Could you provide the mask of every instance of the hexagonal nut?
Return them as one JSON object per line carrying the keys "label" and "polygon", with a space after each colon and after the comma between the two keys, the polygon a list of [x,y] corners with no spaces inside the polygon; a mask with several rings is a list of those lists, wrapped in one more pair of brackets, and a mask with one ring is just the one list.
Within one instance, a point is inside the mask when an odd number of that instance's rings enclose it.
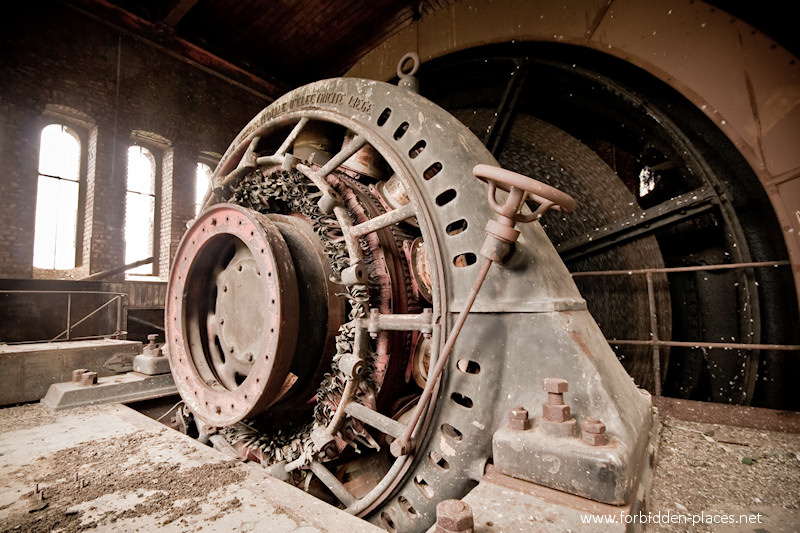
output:
{"label": "hexagonal nut", "polygon": [[566,380],[559,378],[545,378],[543,381],[543,387],[546,392],[551,393],[563,393],[568,392],[568,383]]}
{"label": "hexagonal nut", "polygon": [[522,431],[530,429],[532,426],[532,421],[528,418],[523,420],[509,419],[508,428],[513,430]]}
{"label": "hexagonal nut", "polygon": [[521,406],[515,406],[509,410],[508,417],[509,420],[524,420],[528,419],[529,415],[528,411]]}
{"label": "hexagonal nut", "polygon": [[400,457],[406,455],[411,452],[411,444],[403,439],[399,438],[392,441],[390,445],[390,453],[395,457]]}
{"label": "hexagonal nut", "polygon": [[607,435],[604,433],[592,433],[582,432],[581,436],[581,440],[585,443],[591,446],[605,446],[608,442]]}
{"label": "hexagonal nut", "polygon": [[471,506],[460,500],[451,499],[439,502],[436,507],[437,522],[436,520],[437,531],[440,529],[448,532],[459,533],[473,532],[474,522]]}
{"label": "hexagonal nut", "polygon": [[558,422],[564,422],[571,419],[570,408],[568,405],[564,404],[557,405],[551,404],[543,404],[543,418],[549,421]]}
{"label": "hexagonal nut", "polygon": [[74,369],[72,372],[72,381],[76,383],[79,383],[84,373],[88,372],[90,370],[83,368],[79,368],[81,369]]}
{"label": "hexagonal nut", "polygon": [[597,434],[601,434],[606,432],[606,428],[604,424],[598,419],[594,417],[590,417],[582,421],[581,427],[583,432],[588,433]]}

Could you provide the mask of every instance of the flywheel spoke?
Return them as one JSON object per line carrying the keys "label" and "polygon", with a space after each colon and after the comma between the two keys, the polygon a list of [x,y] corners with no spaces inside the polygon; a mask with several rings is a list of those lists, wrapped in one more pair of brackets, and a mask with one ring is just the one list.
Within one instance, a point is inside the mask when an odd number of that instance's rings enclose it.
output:
{"label": "flywheel spoke", "polygon": [[325,484],[331,491],[344,505],[348,507],[355,503],[356,499],[347,489],[328,469],[325,465],[318,461],[312,461],[310,465],[311,470],[323,484]]}

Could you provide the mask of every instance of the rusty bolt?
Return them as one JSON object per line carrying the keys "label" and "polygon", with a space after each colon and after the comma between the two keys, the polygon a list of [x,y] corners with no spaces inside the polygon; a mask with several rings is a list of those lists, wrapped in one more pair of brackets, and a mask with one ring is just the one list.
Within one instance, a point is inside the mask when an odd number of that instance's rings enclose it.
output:
{"label": "rusty bolt", "polygon": [[435,533],[473,533],[474,529],[474,523],[472,511],[469,505],[460,500],[450,499],[439,502],[436,507],[436,513],[437,517]]}
{"label": "rusty bolt", "polygon": [[558,378],[545,378],[543,381],[543,387],[546,392],[556,394],[562,394],[568,391],[568,383],[566,380]]}
{"label": "rusty bolt", "polygon": [[82,374],[78,383],[79,386],[91,386],[97,384],[97,372],[91,372],[87,371]]}
{"label": "rusty bolt", "polygon": [[392,441],[390,445],[390,451],[393,456],[398,458],[407,455],[411,450],[411,444],[403,438],[399,438]]}
{"label": "rusty bolt", "polygon": [[565,422],[572,419],[569,406],[564,404],[556,404],[556,405],[545,403],[543,406],[543,418],[548,421],[555,422]]}
{"label": "rusty bolt", "polygon": [[82,375],[87,372],[88,372],[88,369],[87,369],[81,368],[83,369],[76,369],[72,371],[72,381],[78,384],[81,380]]}
{"label": "rusty bolt", "polygon": [[148,347],[152,350],[154,350],[156,345],[156,341],[159,335],[155,334],[149,334],[148,336],[147,334],[148,343]]}
{"label": "rusty bolt", "polygon": [[581,437],[583,442],[592,446],[604,446],[608,443],[605,426],[597,417],[589,417],[584,419],[581,425],[582,430]]}
{"label": "rusty bolt", "polygon": [[511,409],[508,414],[508,428],[515,430],[526,430],[530,429],[532,424],[529,415],[528,411],[521,406],[516,406]]}
{"label": "rusty bolt", "polygon": [[543,380],[543,388],[548,394],[547,400],[543,407],[543,419],[552,422],[565,422],[571,420],[570,407],[564,403],[563,394],[568,391],[568,381],[558,378],[547,378]]}

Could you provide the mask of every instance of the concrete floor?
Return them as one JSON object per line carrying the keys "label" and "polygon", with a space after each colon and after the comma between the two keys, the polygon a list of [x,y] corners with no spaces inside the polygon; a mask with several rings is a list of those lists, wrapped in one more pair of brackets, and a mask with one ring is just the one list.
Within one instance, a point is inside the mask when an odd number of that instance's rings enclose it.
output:
{"label": "concrete floor", "polygon": [[[383,531],[332,507],[294,487],[269,477],[260,466],[236,461],[123,405],[100,405],[54,412],[39,403],[0,409],[0,531],[77,531],[90,528],[103,532],[187,531],[341,532],[354,533]],[[649,515],[680,515],[689,520],[708,519],[708,515],[758,517],[752,524],[640,524],[632,529],[647,532],[673,531],[712,532],[724,531],[783,532],[800,531],[800,434],[796,433],[798,414],[761,410],[754,419],[752,409],[727,406],[710,411],[718,419],[748,413],[752,428],[676,419],[684,405],[673,401],[670,406],[662,406],[661,429],[648,506]],[[474,507],[476,533],[495,533],[503,531],[625,531],[619,524],[583,524],[582,514],[601,515],[609,511],[569,503],[560,492],[550,490],[516,490],[490,471],[481,484],[463,499]],[[710,414],[702,405],[689,404],[690,409]]]}
{"label": "concrete floor", "polygon": [[270,477],[257,465],[231,461],[218,452],[166,427],[139,413],[121,405],[102,405],[53,413],[38,403],[0,410],[0,528],[4,531],[76,531],[87,527],[99,531],[229,532],[234,531],[294,532],[301,533],[331,532],[366,533],[382,530],[336,509],[294,487]]}

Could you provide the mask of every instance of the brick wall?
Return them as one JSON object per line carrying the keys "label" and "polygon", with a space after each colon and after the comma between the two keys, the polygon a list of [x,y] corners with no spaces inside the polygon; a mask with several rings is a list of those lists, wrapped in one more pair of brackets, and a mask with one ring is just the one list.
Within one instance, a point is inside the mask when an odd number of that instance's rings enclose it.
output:
{"label": "brick wall", "polygon": [[160,201],[155,271],[166,277],[170,261],[187,222],[193,215],[195,165],[203,151],[223,153],[236,134],[269,101],[188,63],[152,44],[129,35],[58,2],[32,0],[0,20],[0,186],[0,278],[29,278],[35,275],[32,267],[39,140],[41,130],[48,122],[47,107],[72,109],[88,123],[83,140],[89,152],[82,171],[82,209],[78,259],[79,265],[74,272],[58,273],[64,277],[75,277],[119,266],[124,262],[124,207],[126,155],[133,131],[149,132],[169,141],[170,148],[162,156],[163,179],[157,185]]}

